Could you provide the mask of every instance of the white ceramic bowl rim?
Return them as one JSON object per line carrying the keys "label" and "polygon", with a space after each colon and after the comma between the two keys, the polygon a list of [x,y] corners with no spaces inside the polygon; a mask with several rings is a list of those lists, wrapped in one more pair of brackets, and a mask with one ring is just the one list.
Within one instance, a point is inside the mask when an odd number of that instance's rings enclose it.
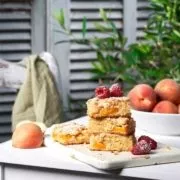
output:
{"label": "white ceramic bowl rim", "polygon": [[180,136],[180,114],[173,114],[157,113],[140,111],[134,110],[132,108],[131,113],[133,118],[136,122],[136,127],[139,129],[143,130],[152,134],[167,135],[171,135]]}
{"label": "white ceramic bowl rim", "polygon": [[180,114],[176,114],[162,113],[157,113],[142,111],[140,111],[133,109],[130,110],[136,112],[134,113],[138,113],[142,114],[142,113],[147,115],[154,116],[165,116],[168,117],[166,116],[180,117]]}

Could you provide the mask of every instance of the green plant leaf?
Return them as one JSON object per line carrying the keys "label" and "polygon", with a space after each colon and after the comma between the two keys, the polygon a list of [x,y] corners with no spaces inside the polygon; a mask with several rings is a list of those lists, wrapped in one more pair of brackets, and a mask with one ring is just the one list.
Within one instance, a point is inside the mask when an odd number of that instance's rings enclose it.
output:
{"label": "green plant leaf", "polygon": [[103,74],[107,72],[106,71],[102,65],[103,64],[101,64],[98,62],[92,62],[93,67],[94,67],[93,71],[97,71],[95,72],[98,73],[102,74],[103,72]]}
{"label": "green plant leaf", "polygon": [[95,22],[94,25],[96,29],[102,32],[107,32],[111,30],[107,27],[97,22]]}
{"label": "green plant leaf", "polygon": [[104,9],[101,8],[100,11],[100,15],[103,20],[106,21],[108,20],[106,12],[105,13]]}
{"label": "green plant leaf", "polygon": [[71,42],[68,40],[60,40],[62,41],[58,41],[54,44],[58,45],[57,44],[67,43]]}
{"label": "green plant leaf", "polygon": [[87,28],[87,22],[86,17],[83,18],[82,27],[82,33],[84,39],[86,34]]}
{"label": "green plant leaf", "polygon": [[107,63],[106,63],[103,55],[102,52],[98,51],[97,54],[97,59],[101,65],[103,69],[103,70],[105,73],[107,69],[108,71],[108,67]]}
{"label": "green plant leaf", "polygon": [[118,31],[117,33],[118,35],[118,41],[120,42],[120,46],[123,48],[124,48],[127,42],[127,38],[122,35],[122,33]]}
{"label": "green plant leaf", "polygon": [[56,19],[63,29],[67,29],[65,27],[65,22],[64,13],[64,9],[60,9],[60,11],[56,11],[54,14],[54,18]]}
{"label": "green plant leaf", "polygon": [[137,60],[136,61],[137,55],[138,54],[134,51],[124,51],[123,50],[122,55],[124,61],[127,65],[128,66],[130,67],[131,66],[134,64],[135,64],[135,63]]}
{"label": "green plant leaf", "polygon": [[173,33],[178,37],[176,38],[180,38],[180,31],[174,30],[173,29]]}
{"label": "green plant leaf", "polygon": [[110,68],[112,72],[114,71],[115,73],[117,66],[117,59],[111,55],[107,55],[106,58],[108,62]]}
{"label": "green plant leaf", "polygon": [[116,49],[115,48],[115,39],[110,37],[108,38],[106,38],[107,45],[107,49],[112,50]]}
{"label": "green plant leaf", "polygon": [[118,33],[115,23],[112,21],[109,22],[111,26],[114,33],[114,34],[118,34]]}

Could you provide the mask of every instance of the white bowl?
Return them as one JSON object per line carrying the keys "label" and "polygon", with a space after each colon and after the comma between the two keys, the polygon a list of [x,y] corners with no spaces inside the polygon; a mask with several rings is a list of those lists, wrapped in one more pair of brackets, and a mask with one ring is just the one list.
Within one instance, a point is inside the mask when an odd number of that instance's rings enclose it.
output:
{"label": "white bowl", "polygon": [[131,110],[132,116],[136,122],[136,126],[137,128],[148,132],[152,134],[152,133],[162,135],[173,135],[175,136],[180,135],[180,114],[170,114],[156,113],[139,111],[135,110]]}

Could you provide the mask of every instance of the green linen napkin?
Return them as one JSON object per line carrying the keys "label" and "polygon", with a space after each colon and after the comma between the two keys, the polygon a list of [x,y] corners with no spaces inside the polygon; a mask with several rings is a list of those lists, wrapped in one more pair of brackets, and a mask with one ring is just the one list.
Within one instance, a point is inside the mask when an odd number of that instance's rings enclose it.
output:
{"label": "green linen napkin", "polygon": [[25,62],[26,68],[26,78],[19,91],[15,101],[12,113],[12,129],[14,129],[18,123],[24,120],[30,120],[38,122],[43,122],[48,127],[49,127],[53,124],[58,123],[60,123],[62,119],[62,109],[61,104],[60,97],[58,92],[52,75],[49,69],[47,64],[38,56],[34,55],[32,55],[22,60]]}

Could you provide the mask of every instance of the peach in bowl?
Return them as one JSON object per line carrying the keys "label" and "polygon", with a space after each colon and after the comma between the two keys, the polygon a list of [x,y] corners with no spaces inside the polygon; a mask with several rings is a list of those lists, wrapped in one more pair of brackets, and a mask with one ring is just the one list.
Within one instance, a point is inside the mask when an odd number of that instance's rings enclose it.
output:
{"label": "peach in bowl", "polygon": [[139,84],[133,87],[128,94],[128,96],[130,100],[130,105],[132,109],[132,116],[136,122],[136,127],[147,132],[162,135],[180,135],[180,84],[174,80],[172,79],[162,79],[153,87],[147,84]]}
{"label": "peach in bowl", "polygon": [[180,114],[173,114],[159,113],[140,111],[131,109],[132,116],[136,122],[136,126],[137,128],[152,134],[165,135],[171,135],[173,136],[180,135]]}

